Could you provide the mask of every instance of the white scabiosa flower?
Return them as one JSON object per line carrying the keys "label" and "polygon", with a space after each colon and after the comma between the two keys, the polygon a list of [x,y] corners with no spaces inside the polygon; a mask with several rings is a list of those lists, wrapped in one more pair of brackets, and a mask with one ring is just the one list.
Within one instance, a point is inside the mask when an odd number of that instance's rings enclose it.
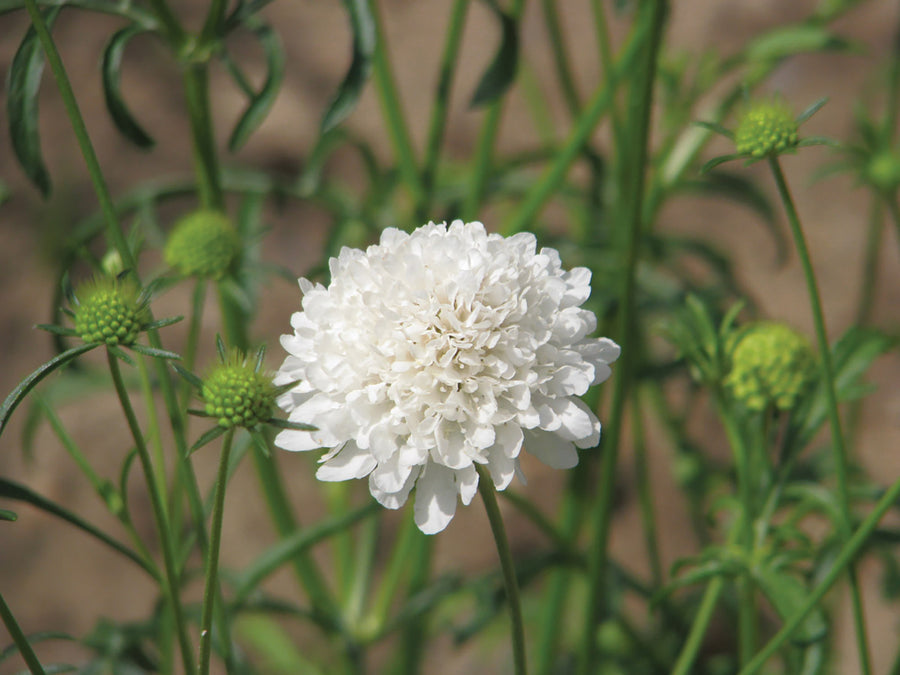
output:
{"label": "white scabiosa flower", "polygon": [[318,431],[283,430],[274,442],[283,449],[299,451],[327,448],[316,477],[329,482],[368,477],[371,494],[384,506],[395,509],[403,505],[415,485],[415,522],[425,534],[443,531],[455,513],[458,498],[467,505],[477,490],[476,463],[487,467],[498,491],[506,488],[518,470],[520,452],[524,449],[553,468],[571,468],[579,462],[576,448],[596,447],[600,434],[600,421],[578,397],[610,375],[610,366],[621,349],[609,339],[587,337],[596,328],[596,315],[580,307],[590,295],[590,271],[584,267],[565,272],[556,249],[536,249],[536,238],[527,232],[507,238],[486,232],[482,223],[455,221],[451,225],[430,223],[409,234],[393,228],[383,231],[380,242],[364,251],[345,248],[330,262],[331,282],[328,288],[301,278],[302,310],[291,317],[294,334],[282,336],[281,343],[289,354],[275,377],[275,385],[301,382],[277,401],[293,421],[314,425]]}

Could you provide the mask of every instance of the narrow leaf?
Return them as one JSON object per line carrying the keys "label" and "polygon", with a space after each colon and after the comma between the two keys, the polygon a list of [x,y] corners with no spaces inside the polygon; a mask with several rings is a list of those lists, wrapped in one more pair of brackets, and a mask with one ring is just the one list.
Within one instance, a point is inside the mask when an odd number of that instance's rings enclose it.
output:
{"label": "narrow leaf", "polygon": [[720,124],[713,122],[705,121],[699,120],[701,121],[695,121],[694,124],[701,127],[719,134],[733,140],[734,136],[733,132]]}
{"label": "narrow leaf", "polygon": [[479,82],[472,97],[470,107],[478,107],[490,103],[502,96],[515,80],[518,61],[518,26],[515,18],[504,12],[492,1],[487,3],[501,22],[501,41],[497,52]]}
{"label": "narrow leaf", "polygon": [[270,425],[277,428],[304,431],[316,431],[318,428],[312,425],[276,418],[271,418],[266,420],[266,424]]}
{"label": "narrow leaf", "polygon": [[113,346],[107,345],[107,350],[111,353],[116,357],[128,365],[133,367],[136,365],[134,360],[118,346]]}
{"label": "narrow leaf", "polygon": [[233,152],[237,151],[266,118],[277,96],[284,74],[285,56],[281,42],[277,34],[266,24],[261,24],[253,30],[263,48],[266,58],[267,72],[266,79],[258,93],[251,97],[246,109],[238,121],[229,140],[229,149]]}
{"label": "narrow leaf", "polygon": [[129,344],[129,348],[136,352],[147,356],[172,360],[180,360],[181,356],[177,353],[144,345],[138,343]]}
{"label": "narrow leaf", "polygon": [[[7,113],[9,120],[9,131],[14,152],[26,175],[46,198],[51,194],[51,181],[42,156],[39,131],[38,96],[45,60],[44,53],[34,28],[30,26],[12,60],[7,81]],[[49,30],[52,26],[61,7],[48,8],[43,14]]]}
{"label": "narrow leaf", "polygon": [[219,359],[223,362],[226,360],[227,352],[225,344],[223,339],[220,334],[216,333],[216,346],[217,352]]}
{"label": "narrow leaf", "polygon": [[714,168],[726,162],[739,159],[743,156],[739,154],[730,154],[713,158],[705,163],[700,170],[700,174],[705,174]]}
{"label": "narrow leaf", "polygon": [[11,414],[28,393],[42,380],[55,370],[80,355],[99,345],[93,344],[83,344],[60,354],[41,366],[22,381],[18,385],[7,397],[0,408],[0,433],[1,435]]}
{"label": "narrow leaf", "polygon": [[107,108],[116,127],[125,137],[139,147],[145,149],[152,148],[155,142],[136,120],[127,107],[122,96],[120,85],[122,55],[127,44],[133,37],[148,31],[144,28],[133,24],[122,29],[114,34],[107,45],[103,55],[101,72],[104,96]]}
{"label": "narrow leaf", "polygon": [[0,477],[0,497],[14,500],[29,504],[61,519],[73,525],[131,560],[154,577],[155,571],[136,553],[123,544],[114,539],[76,514],[44,497],[21,484]]}
{"label": "narrow leaf", "polygon": [[12,522],[16,521],[18,517],[16,513],[12,511],[4,509],[0,509],[0,521],[8,521]]}
{"label": "narrow leaf", "polygon": [[178,323],[185,318],[182,316],[176,316],[156,320],[144,326],[145,330],[150,330],[157,329]]}
{"label": "narrow leaf", "polygon": [[806,121],[827,103],[829,97],[822,97],[813,103],[797,116],[796,121],[798,127]]}
{"label": "narrow leaf", "polygon": [[744,52],[745,59],[752,62],[778,60],[795,54],[824,51],[849,50],[853,47],[853,43],[830,32],[827,27],[820,25],[804,24],[785,27],[769,31],[752,41]]}
{"label": "narrow leaf", "polygon": [[183,378],[193,386],[199,390],[203,388],[203,383],[201,379],[193,373],[189,371],[179,364],[175,363],[170,364],[174,370]]}
{"label": "narrow leaf", "polygon": [[37,324],[33,327],[54,334],[64,336],[76,336],[78,333],[74,329],[56,325],[54,324]]}
{"label": "narrow leaf", "polygon": [[350,67],[335,96],[323,116],[321,124],[321,134],[325,133],[339,124],[351,113],[357,102],[371,70],[377,41],[374,18],[366,0],[342,0],[349,15],[353,36],[352,59]]}
{"label": "narrow leaf", "polygon": [[320,541],[349,527],[358,521],[375,513],[381,508],[377,503],[371,502],[365,506],[349,513],[333,517],[315,525],[295,532],[272,547],[246,568],[237,581],[234,602],[239,603],[251,593],[263,580],[282,566]]}

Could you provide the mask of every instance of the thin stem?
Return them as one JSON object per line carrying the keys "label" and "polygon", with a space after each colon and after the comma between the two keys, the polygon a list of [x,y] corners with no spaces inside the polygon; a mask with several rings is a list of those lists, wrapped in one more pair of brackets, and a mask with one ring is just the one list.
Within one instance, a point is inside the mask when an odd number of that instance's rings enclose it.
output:
{"label": "thin stem", "polygon": [[407,509],[407,513],[401,526],[399,534],[391,551],[391,556],[369,613],[374,634],[380,633],[387,622],[390,609],[403,578],[403,574],[407,569],[410,561],[416,528],[411,509]]}
{"label": "thin stem", "polygon": [[204,63],[192,63],[186,66],[183,76],[183,86],[190,123],[194,163],[201,203],[205,208],[223,210],[224,203],[211,115],[209,97],[208,68]]}
{"label": "thin stem", "polygon": [[[205,304],[207,284],[206,279],[198,278],[195,283],[194,291],[192,297],[191,312],[187,339],[182,361],[183,367],[189,371],[193,371],[195,366],[197,350],[202,324],[202,320]],[[192,392],[191,383],[184,381],[181,394],[182,407],[186,407]]]}
{"label": "thin stem", "polygon": [[600,120],[610,107],[619,81],[624,73],[631,71],[646,39],[645,30],[639,26],[616,67],[615,77],[604,82],[595,92],[586,105],[569,137],[555,155],[553,162],[529,191],[522,204],[503,224],[502,231],[505,236],[526,230],[562,182]]}
{"label": "thin stem", "polygon": [[653,501],[653,491],[648,467],[647,450],[644,435],[644,422],[642,415],[641,395],[639,389],[634,389],[632,404],[633,431],[635,455],[634,462],[640,512],[643,529],[645,547],[651,570],[652,585],[656,588],[661,587],[663,582],[662,567],[658,545],[658,536]]}
{"label": "thin stem", "polygon": [[172,539],[165,506],[165,501],[161,493],[161,488],[156,479],[150,456],[142,433],[129,399],[117,359],[111,351],[107,350],[107,360],[112,377],[115,389],[132,435],[145,478],[159,536],[163,557],[165,574],[161,580],[162,590],[170,605],[186,674],[195,673],[191,647],[181,604],[178,594],[178,578]]}
{"label": "thin stem", "polygon": [[0,595],[0,616],[10,635],[32,675],[46,675],[44,670],[31,646],[1,594]]}
{"label": "thin stem", "polygon": [[[223,439],[216,484],[209,543],[205,568],[205,583],[202,606],[200,630],[200,656],[198,670],[200,675],[209,675],[212,639],[211,633],[213,610],[218,593],[217,579],[225,496],[228,478],[228,470],[234,430],[229,428]],[[226,642],[230,639],[228,635],[222,635],[221,639]]]}
{"label": "thin stem", "polygon": [[387,42],[378,6],[377,0],[369,0],[370,10],[376,25],[377,42],[373,59],[373,76],[388,131],[398,163],[400,173],[411,194],[414,204],[423,203],[424,191],[406,121],[402,110],[387,51]]}
{"label": "thin stem", "polygon": [[209,45],[218,38],[224,23],[228,0],[211,0],[210,7],[203,27],[200,36],[199,43],[204,46]]}
{"label": "thin stem", "polygon": [[126,269],[135,271],[135,260],[120,228],[113,203],[104,177],[69,80],[58,52],[35,0],[25,0],[25,5],[39,39],[45,52],[47,60],[56,81],[63,102],[99,202],[107,230],[107,235],[120,256]]}
{"label": "thin stem", "polygon": [[617,367],[607,434],[604,441],[597,497],[591,516],[591,544],[588,556],[588,578],[587,605],[578,662],[578,673],[587,675],[594,666],[596,647],[595,632],[603,610],[603,592],[608,561],[608,544],[614,500],[618,452],[629,389],[631,385],[636,338],[636,271],[642,243],[642,207],[653,93],[658,51],[668,7],[664,0],[653,0],[641,6],[642,14],[638,18],[639,25],[648,27],[643,44],[642,58],[634,75],[629,114],[632,125],[626,148],[634,155],[627,165],[631,169],[623,186],[626,191],[625,218],[622,224],[627,230],[620,283],[620,306],[618,334],[624,349]]}
{"label": "thin stem", "polygon": [[897,480],[880,498],[871,512],[847,541],[835,559],[833,565],[823,579],[808,595],[800,608],[782,627],[776,634],[737,675],[752,675],[760,670],[771,656],[789,639],[811,611],[818,605],[826,594],[836,582],[850,567],[856,557],[878,525],[881,519],[895,504],[900,497],[900,480]]}
{"label": "thin stem", "polygon": [[[805,277],[814,323],[824,384],[837,483],[837,490],[842,512],[841,527],[843,536],[848,537],[851,523],[850,501],[848,483],[848,463],[836,393],[834,371],[821,301],[811,259],[798,215],[777,156],[771,156],[768,162],[777,186],[780,197],[786,212]],[[854,620],[860,664],[864,675],[871,672],[866,625],[857,575],[854,566],[850,564],[848,571]]]}
{"label": "thin stem", "polygon": [[724,585],[724,578],[716,577],[707,585],[687,638],[672,670],[671,675],[688,675],[692,672],[695,661],[701,647]]}
{"label": "thin stem", "polygon": [[422,174],[422,201],[417,207],[416,223],[428,216],[435,188],[437,167],[440,156],[449,108],[449,101],[453,80],[455,74],[469,0],[455,0],[450,15],[446,36],[446,42],[442,56],[440,68],[440,77],[436,89],[426,144]]}
{"label": "thin stem", "polygon": [[[477,141],[470,185],[463,203],[461,215],[462,219],[468,221],[476,218],[484,197],[492,167],[493,152],[506,97],[501,96],[490,103]],[[510,17],[516,22],[521,15],[524,7],[524,0],[514,0],[509,12]]]}
{"label": "thin stem", "polygon": [[475,464],[479,479],[478,488],[482,498],[495,542],[500,560],[506,591],[512,630],[512,640],[514,664],[514,672],[518,675],[523,675],[527,672],[526,663],[525,638],[518,584],[514,562],[497,500],[493,482],[488,472],[481,465]]}
{"label": "thin stem", "polygon": [[153,449],[155,470],[158,484],[165,485],[167,473],[165,465],[165,454],[163,449],[156,403],[153,392],[153,388],[150,378],[146,357],[138,355],[137,364],[140,377],[141,390],[145,401],[148,427],[150,430],[149,439]]}
{"label": "thin stem", "polygon": [[542,0],[541,5],[553,55],[553,61],[557,76],[567,108],[572,116],[577,116],[580,109],[580,99],[572,73],[568,57],[566,51],[555,0]]}
{"label": "thin stem", "polygon": [[175,15],[165,0],[149,0],[149,3],[155,15],[159,19],[168,35],[170,41],[177,49],[183,42],[185,37],[183,28]]}
{"label": "thin stem", "polygon": [[882,196],[884,203],[887,205],[891,220],[894,225],[897,238],[898,247],[900,244],[900,207],[898,207],[897,195],[896,191]]}

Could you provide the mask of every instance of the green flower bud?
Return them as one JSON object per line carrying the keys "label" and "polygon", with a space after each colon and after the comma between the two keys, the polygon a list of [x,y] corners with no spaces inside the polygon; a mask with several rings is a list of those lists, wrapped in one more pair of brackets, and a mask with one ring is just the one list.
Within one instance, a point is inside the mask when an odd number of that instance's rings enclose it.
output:
{"label": "green flower bud", "polygon": [[136,284],[130,279],[118,279],[114,277],[97,277],[79,286],[74,293],[78,301],[74,318],[75,330],[84,341],[90,343],[104,343],[108,345],[129,345],[133,343],[149,319],[147,308],[139,300],[140,292]]}
{"label": "green flower bud", "polygon": [[217,364],[203,381],[202,394],[207,414],[216,418],[219,425],[226,428],[239,427],[251,428],[271,418],[276,395],[276,391],[271,379],[264,374],[256,371],[252,365],[248,365],[243,355],[237,352],[232,352],[223,363]]}
{"label": "green flower bud", "polygon": [[900,183],[900,157],[890,151],[882,151],[871,158],[864,170],[864,179],[870,184],[883,192],[890,193],[896,191]]}
{"label": "green flower bud", "polygon": [[222,278],[228,271],[240,252],[241,242],[238,234],[225,214],[215,210],[198,210],[184,217],[175,224],[164,249],[164,256],[166,263],[183,275],[217,280]]}
{"label": "green flower bud", "polygon": [[737,153],[755,158],[760,158],[780,154],[796,147],[799,140],[797,123],[791,110],[785,103],[777,100],[756,102],[747,108],[739,120],[734,137]]}
{"label": "green flower bud", "polygon": [[807,339],[786,325],[772,322],[761,322],[749,328],[739,339],[732,353],[732,369],[726,380],[726,384],[731,390],[735,398],[752,410],[761,411],[773,405],[781,410],[788,410],[795,406],[799,398],[816,374],[816,361],[811,347]]}

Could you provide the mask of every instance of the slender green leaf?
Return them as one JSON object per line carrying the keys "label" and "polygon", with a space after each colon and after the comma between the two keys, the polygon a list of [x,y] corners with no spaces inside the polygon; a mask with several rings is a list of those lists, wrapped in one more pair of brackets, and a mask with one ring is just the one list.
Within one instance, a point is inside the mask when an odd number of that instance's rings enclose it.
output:
{"label": "slender green leaf", "polygon": [[184,319],[183,315],[182,316],[170,317],[159,319],[145,325],[144,330],[152,330],[157,329],[178,323]]}
{"label": "slender green leaf", "polygon": [[711,159],[702,166],[700,170],[700,174],[705,174],[721,164],[744,157],[740,154],[729,154],[727,155],[719,156]]}
{"label": "slender green leaf", "polygon": [[98,346],[94,344],[82,344],[58,355],[40,367],[19,383],[17,387],[9,394],[0,407],[0,435],[3,432],[11,414],[28,393],[42,380],[55,370],[77,357]]}
{"label": "slender green leaf", "polygon": [[107,108],[116,127],[126,138],[142,149],[148,149],[154,146],[155,142],[136,120],[125,103],[120,88],[122,56],[125,48],[129,41],[136,36],[148,31],[145,27],[130,25],[120,30],[114,34],[107,45],[103,55],[101,71],[104,96]]}
{"label": "slender green leaf", "polygon": [[215,343],[216,341],[216,348],[219,359],[223,362],[226,360],[227,354],[227,350],[223,339],[220,334],[217,333]]}
{"label": "slender green leaf", "polygon": [[295,557],[301,554],[316,543],[349,527],[358,521],[375,513],[381,508],[376,502],[370,503],[354,511],[334,517],[293,533],[272,547],[243,571],[236,583],[235,602],[239,602],[246,597],[267,577]]}
{"label": "slender green leaf", "polygon": [[306,424],[278,418],[271,418],[266,420],[266,424],[277,428],[284,429],[306,431],[315,431],[318,429],[314,425]]}
{"label": "slender green leaf", "polygon": [[809,106],[797,116],[796,121],[797,125],[800,126],[811,117],[828,102],[828,97],[822,97]]}
{"label": "slender green leaf", "polygon": [[695,121],[694,124],[696,125],[714,132],[733,140],[734,136],[733,132],[720,124],[714,122],[704,121]]}
{"label": "slender green leaf", "polygon": [[10,480],[0,477],[0,497],[27,503],[61,519],[75,526],[134,562],[152,576],[156,576],[154,570],[143,558],[123,544],[108,535],[76,514],[33,491],[25,486]]}
{"label": "slender green leaf", "polygon": [[518,62],[518,25],[514,17],[501,10],[495,2],[491,1],[485,3],[491,8],[501,23],[501,39],[499,47],[493,59],[479,81],[471,100],[470,107],[478,107],[488,104],[502,96],[515,80]]}
{"label": "slender green leaf", "polygon": [[[26,636],[29,644],[33,645],[42,642],[50,640],[78,641],[74,637],[65,633],[57,631],[48,631],[31,634]],[[18,648],[16,644],[12,644],[0,651],[0,664],[13,655],[18,653]]]}
{"label": "slender green leaf", "polygon": [[107,345],[106,347],[109,352],[122,361],[128,365],[133,367],[136,365],[134,360],[125,352],[121,348],[117,346]]}
{"label": "slender green leaf", "polygon": [[225,433],[227,430],[224,426],[216,425],[203,434],[188,451],[188,455],[190,455],[201,447],[209,443]]}
{"label": "slender green leaf", "polygon": [[352,59],[350,67],[335,96],[323,116],[321,124],[321,134],[325,133],[339,124],[351,113],[357,102],[371,70],[377,41],[374,18],[366,0],[342,0],[349,15],[353,37]]}
{"label": "slender green leaf", "polygon": [[177,363],[172,363],[171,365],[174,370],[183,378],[194,387],[199,390],[202,390],[203,384],[202,380],[198,376],[184,368],[184,367]]}
{"label": "slender green leaf", "polygon": [[12,522],[16,521],[18,517],[16,513],[10,510],[0,509],[0,521],[8,521]]}
{"label": "slender green leaf", "polygon": [[278,94],[284,74],[285,56],[281,42],[277,34],[266,24],[261,24],[252,30],[260,42],[265,53],[267,69],[266,78],[260,90],[251,97],[247,107],[238,121],[229,140],[229,149],[233,152],[237,151],[266,118]]}
{"label": "slender green leaf", "polygon": [[177,353],[140,344],[134,343],[128,346],[134,351],[144,355],[156,358],[160,358],[170,360],[180,360],[181,356]]}
{"label": "slender green leaf", "polygon": [[766,32],[752,41],[743,52],[747,61],[754,62],[777,60],[797,54],[824,51],[849,50],[854,48],[854,44],[845,38],[836,35],[823,25],[804,24],[777,28]]}
{"label": "slender green leaf", "polygon": [[79,335],[74,329],[52,324],[37,324],[33,327],[57,335],[65,336],[69,337]]}
{"label": "slender green leaf", "polygon": [[[9,131],[14,153],[25,173],[34,185],[40,190],[44,197],[49,197],[52,188],[49,174],[44,163],[40,144],[38,103],[40,86],[45,60],[44,53],[33,27],[29,27],[12,61],[7,79],[7,112],[9,123]],[[43,15],[49,30],[53,24],[62,7],[53,7],[44,11]]]}

